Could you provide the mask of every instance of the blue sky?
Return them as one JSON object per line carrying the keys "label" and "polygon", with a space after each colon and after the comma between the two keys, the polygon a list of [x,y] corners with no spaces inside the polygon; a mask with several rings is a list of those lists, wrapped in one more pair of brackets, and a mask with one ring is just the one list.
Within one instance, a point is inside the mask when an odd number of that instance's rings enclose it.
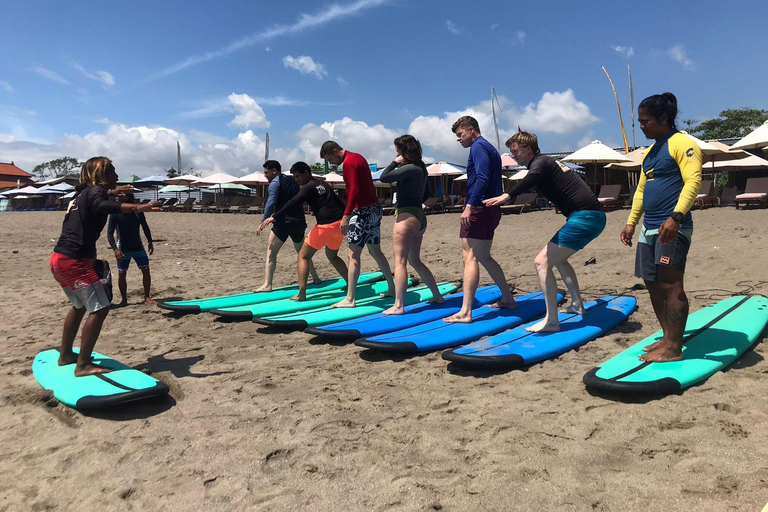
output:
{"label": "blue sky", "polygon": [[[237,175],[262,169],[265,131],[270,133],[270,154],[288,166],[296,160],[317,161],[320,144],[330,138],[384,166],[393,157],[393,137],[409,131],[423,141],[425,157],[464,163],[467,152],[456,143],[449,126],[464,112],[478,117],[485,137],[494,142],[489,98],[493,84],[503,107],[499,122],[502,142],[519,126],[538,134],[543,151],[574,150],[595,138],[615,147],[622,142],[614,99],[601,65],[608,69],[617,87],[631,144],[627,66],[631,64],[636,104],[647,95],[667,91],[677,94],[682,118],[709,119],[728,107],[768,108],[768,70],[765,66],[767,1],[685,3],[681,2],[521,2],[430,0],[344,0],[334,3],[321,1],[181,2],[5,2],[0,58],[0,161],[12,161],[29,172],[38,163],[65,155],[83,159],[103,154],[114,160],[119,173],[146,176],[175,165],[175,140],[181,141],[184,167],[205,174],[222,171]],[[638,145],[645,141],[637,128]]]}

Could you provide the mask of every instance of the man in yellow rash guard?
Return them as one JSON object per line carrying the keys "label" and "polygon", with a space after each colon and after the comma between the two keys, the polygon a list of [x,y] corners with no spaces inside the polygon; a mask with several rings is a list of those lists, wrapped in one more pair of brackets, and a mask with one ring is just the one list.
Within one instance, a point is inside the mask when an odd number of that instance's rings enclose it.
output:
{"label": "man in yellow rash guard", "polygon": [[650,295],[653,307],[663,331],[663,339],[646,347],[639,359],[649,362],[677,361],[683,358],[682,347],[689,305],[683,286],[684,272],[693,229],[693,224],[690,212],[701,186],[702,155],[700,149],[692,139],[676,130],[675,121],[677,114],[677,100],[673,94],[666,93],[645,98],[638,107],[638,119],[645,137],[656,140],[644,154],[640,179],[627,223],[619,236],[623,244],[631,247],[635,227],[644,213],[643,225],[639,236],[636,257],[635,274],[644,280]]}

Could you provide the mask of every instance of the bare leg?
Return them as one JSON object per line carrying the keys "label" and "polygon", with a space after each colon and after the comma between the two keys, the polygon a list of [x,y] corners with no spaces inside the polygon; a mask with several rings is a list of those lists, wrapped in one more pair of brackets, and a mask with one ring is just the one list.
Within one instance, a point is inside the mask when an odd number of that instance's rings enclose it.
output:
{"label": "bare leg", "polygon": [[653,309],[662,329],[662,338],[658,341],[647,346],[642,349],[645,352],[649,352],[655,349],[659,346],[663,344],[669,330],[666,312],[667,311],[666,294],[659,282],[653,281],[644,281],[645,284],[650,296]]}
{"label": "bare leg", "polygon": [[424,231],[420,231],[413,237],[410,251],[408,255],[408,261],[432,293],[432,297],[427,302],[439,304],[446,302],[438,288],[437,284],[433,275],[429,268],[423,262],[420,256],[420,252],[424,234]]}
{"label": "bare leg", "polygon": [[474,239],[462,239],[462,252],[464,263],[463,286],[463,298],[461,310],[457,313],[443,319],[449,323],[470,323],[472,320],[472,309],[474,298],[479,282],[479,265],[474,250],[475,246],[482,241]]}
{"label": "bare leg", "polygon": [[411,214],[399,214],[393,228],[393,245],[395,268],[395,300],[393,306],[383,312],[384,315],[397,315],[404,314],[404,305],[408,282],[408,274],[407,270],[408,256],[411,249],[414,229],[418,229],[419,223],[417,219]]}
{"label": "bare leg", "polygon": [[[476,256],[479,263],[484,267],[500,290],[502,294],[502,299],[489,307],[513,308],[514,310],[517,306],[508,285],[503,270],[495,259],[491,255],[492,240],[482,240],[474,250]],[[474,241],[469,238],[470,244]],[[474,291],[473,293],[472,302],[474,301]]]}
{"label": "bare leg", "polygon": [[101,374],[112,371],[111,369],[97,366],[91,363],[93,349],[100,333],[103,323],[109,312],[109,307],[90,313],[83,327],[80,348],[74,373],[76,377],[88,375]]}
{"label": "bare leg", "polygon": [[388,290],[381,295],[384,297],[395,297],[395,285],[391,269],[388,261],[381,250],[380,244],[367,244],[368,251],[377,263],[380,270],[383,274],[388,284]]}
{"label": "bare leg", "polygon": [[338,255],[338,250],[333,250],[327,247],[325,249],[326,256],[329,261],[336,270],[341,277],[346,280],[348,276],[348,271],[347,266],[343,259]]}
{"label": "bare leg", "polygon": [[77,309],[73,306],[67,315],[65,319],[60,349],[60,354],[58,362],[59,366],[75,363],[77,360],[77,356],[73,351],[73,345],[81,322],[86,311],[85,308]]}
{"label": "bare leg", "polygon": [[151,276],[149,267],[142,267],[141,269],[143,276],[144,298],[144,303],[152,305],[156,304],[155,300],[151,298],[150,292],[151,286]]}
{"label": "bare leg", "polygon": [[299,293],[291,298],[291,300],[303,301],[306,300],[306,292],[309,270],[309,262],[317,251],[305,242],[301,250],[298,255],[298,277]]}
{"label": "bare leg", "polygon": [[583,301],[581,296],[577,278],[574,269],[566,259],[554,265],[560,273],[561,277],[567,288],[571,297],[571,304],[561,312],[568,313],[574,313],[580,315],[584,315],[586,311],[583,305]]}
{"label": "bare leg", "polygon": [[127,271],[120,270],[118,273],[118,286],[121,296],[121,301],[118,305],[118,307],[123,307],[128,305],[127,296]]}
{"label": "bare leg", "polygon": [[[312,258],[309,261],[309,272],[311,277],[314,284],[320,284],[322,281],[317,273]],[[293,242],[293,244],[297,254],[299,253],[303,245],[303,242]]]}
{"label": "bare leg", "polygon": [[350,243],[348,252],[349,260],[347,285],[347,295],[345,299],[333,305],[334,308],[351,308],[356,306],[356,302],[355,299],[357,282],[360,274],[362,247]]}
{"label": "bare leg", "polygon": [[661,288],[666,298],[666,320],[667,328],[664,333],[664,337],[655,348],[639,356],[640,360],[651,362],[660,362],[675,361],[683,359],[682,345],[689,308],[689,303],[683,287],[684,273],[680,270],[659,266],[658,269]]}
{"label": "bare leg", "polygon": [[[271,291],[273,286],[273,280],[276,264],[277,256],[284,243],[275,235],[274,231],[270,231],[266,255],[265,268],[265,280],[263,285],[255,290],[253,292],[258,292]],[[300,246],[297,254],[301,248]]]}
{"label": "bare leg", "polygon": [[557,308],[557,282],[553,271],[553,267],[566,261],[565,260],[577,251],[549,242],[535,258],[534,265],[539,278],[540,284],[545,301],[546,307],[546,314],[543,320],[532,326],[525,329],[530,332],[556,332],[560,330],[560,327]]}

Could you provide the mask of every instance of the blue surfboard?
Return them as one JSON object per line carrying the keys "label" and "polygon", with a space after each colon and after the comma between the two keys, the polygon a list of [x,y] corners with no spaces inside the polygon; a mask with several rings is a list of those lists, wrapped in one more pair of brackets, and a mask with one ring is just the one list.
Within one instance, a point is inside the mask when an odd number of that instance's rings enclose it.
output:
{"label": "blue surfboard", "polygon": [[[356,340],[355,345],[362,347],[397,353],[411,353],[426,352],[455,347],[469,343],[482,337],[492,335],[543,315],[546,309],[541,291],[516,298],[517,308],[512,309],[484,306],[473,311],[473,322],[466,324],[445,322],[441,319],[400,331]],[[558,292],[558,303],[564,296]]]}
{"label": "blue surfboard", "polygon": [[560,332],[532,333],[524,330],[535,322],[530,323],[441,354],[444,359],[470,367],[494,369],[511,369],[553,358],[582,345],[592,340],[623,322],[635,311],[637,302],[633,296],[609,296],[585,303],[586,315],[559,312]]}
{"label": "blue surfboard", "polygon": [[[65,405],[79,409],[94,409],[165,394],[169,392],[169,387],[161,381],[97,352],[92,353],[93,363],[99,366],[113,368],[111,372],[105,374],[76,377],[74,375],[75,364],[58,366],[59,351],[55,348],[38,353],[33,362],[32,369],[34,377],[43,388],[53,391],[54,397]],[[74,352],[79,352],[75,347]]]}
{"label": "blue surfboard", "polygon": [[[463,292],[445,296],[445,302],[441,304],[420,303],[405,307],[405,315],[384,315],[379,313],[351,320],[315,327],[308,327],[305,332],[310,334],[344,340],[353,341],[362,337],[370,337],[405,329],[450,316],[460,311],[463,299]],[[496,285],[478,288],[474,297],[473,309],[498,301],[501,297],[501,292]]]}

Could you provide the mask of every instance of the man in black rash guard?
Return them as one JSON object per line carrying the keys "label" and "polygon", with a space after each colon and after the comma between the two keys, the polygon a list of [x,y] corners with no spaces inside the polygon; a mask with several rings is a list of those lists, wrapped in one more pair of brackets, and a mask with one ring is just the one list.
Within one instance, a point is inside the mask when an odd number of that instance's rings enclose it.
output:
{"label": "man in black rash guard", "polygon": [[[144,293],[144,303],[152,305],[156,303],[150,296],[151,280],[148,255],[152,255],[154,250],[151,232],[143,212],[136,213],[123,213],[109,215],[107,234],[108,243],[114,252],[117,263],[118,273],[118,287],[121,294],[121,301],[117,307],[127,306],[127,271],[132,258],[142,272]],[[139,227],[143,229],[147,242],[148,254],[144,247],[140,236]],[[134,193],[126,193],[124,203],[135,203]],[[116,230],[118,236],[116,241],[114,235]]]}
{"label": "man in black rash guard", "polygon": [[553,158],[540,153],[536,135],[525,132],[518,132],[505,143],[511,153],[519,163],[528,167],[528,174],[504,194],[484,201],[486,205],[500,205],[535,186],[549,200],[567,217],[567,222],[554,236],[536,257],[534,262],[546,304],[546,316],[542,321],[526,329],[531,332],[555,332],[560,330],[557,307],[557,285],[552,267],[557,268],[571,296],[572,303],[563,311],[581,315],[585,313],[577,279],[573,268],[567,260],[572,255],[583,248],[604,230],[606,218],[598,199],[581,178],[572,171],[564,172]]}
{"label": "man in black rash guard", "polygon": [[273,222],[282,220],[284,216],[293,206],[307,203],[312,211],[317,223],[307,236],[298,255],[298,275],[299,293],[291,299],[301,301],[306,300],[306,289],[309,273],[309,264],[315,253],[324,247],[328,259],[342,278],[347,279],[347,267],[343,260],[337,255],[344,239],[340,226],[344,215],[344,204],[333,191],[330,185],[321,180],[317,180],[312,177],[310,167],[304,162],[297,162],[292,166],[290,171],[294,179],[301,187],[298,193],[270,217],[264,220],[258,228],[258,234]]}

